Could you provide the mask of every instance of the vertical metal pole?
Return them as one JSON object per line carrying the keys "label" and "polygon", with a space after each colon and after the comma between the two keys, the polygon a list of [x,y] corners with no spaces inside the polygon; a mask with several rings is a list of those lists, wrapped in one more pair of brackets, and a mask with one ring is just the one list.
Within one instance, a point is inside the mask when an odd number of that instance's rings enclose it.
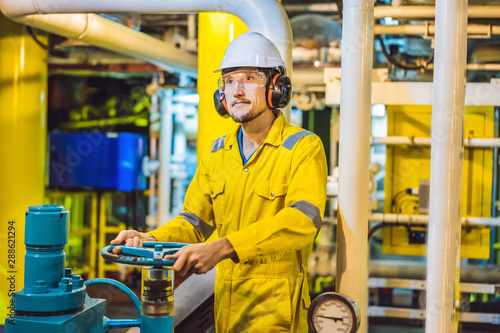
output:
{"label": "vertical metal pole", "polygon": [[368,301],[368,290],[367,286],[368,272],[368,244],[367,239],[368,227],[369,199],[368,186],[369,182],[371,99],[371,94],[373,47],[373,28],[374,16],[373,1],[355,0],[344,1],[343,18],[341,88],[339,156],[339,206],[338,215],[337,290],[353,298],[357,303],[362,314],[362,318],[359,332],[367,332],[366,310]]}
{"label": "vertical metal pole", "polygon": [[447,333],[456,331],[455,324],[455,316],[456,304],[455,299],[459,264],[462,181],[463,147],[465,105],[465,76],[467,32],[467,0],[438,0],[436,4],[436,40],[433,94],[431,162],[431,170],[427,272],[426,333]]}
{"label": "vertical metal pole", "polygon": [[[159,137],[159,130],[161,124],[157,121],[160,117],[159,98],[159,92],[155,92],[151,97],[150,122],[149,135],[150,133],[149,160],[152,161],[157,161],[157,144]],[[146,225],[150,228],[155,228],[159,226],[158,221],[158,207],[157,186],[157,171],[150,173],[149,180],[149,192],[148,211],[146,219]],[[158,77],[156,74],[152,80],[151,86],[158,86]]]}
{"label": "vertical metal pole", "polygon": [[173,125],[172,113],[173,111],[173,89],[166,89],[162,94],[160,110],[161,108],[161,123],[159,149],[159,159],[160,163],[159,167],[158,188],[158,212],[159,226],[163,225],[168,222],[169,219],[171,190],[171,181],[170,170],[172,147]]}
{"label": "vertical metal pole", "polygon": [[[498,189],[499,155],[499,150],[496,146],[493,150],[493,167],[492,186],[491,217],[493,218],[497,217],[497,207]],[[495,236],[497,228],[492,226],[490,229],[491,236],[490,245],[490,258],[488,262],[490,264],[495,264]],[[494,115],[494,137],[497,138],[499,137],[499,128],[498,124],[499,116],[499,108],[495,106]]]}

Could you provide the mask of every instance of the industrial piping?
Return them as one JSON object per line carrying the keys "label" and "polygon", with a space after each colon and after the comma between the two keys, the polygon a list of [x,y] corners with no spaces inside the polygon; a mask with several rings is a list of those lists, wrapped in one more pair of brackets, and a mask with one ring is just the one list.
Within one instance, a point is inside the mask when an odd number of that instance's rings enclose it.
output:
{"label": "industrial piping", "polygon": [[[425,19],[433,19],[440,16],[435,15],[438,6],[434,7],[435,6],[376,6],[374,15],[376,19],[379,19],[387,17],[398,19],[418,19],[416,18]],[[467,22],[467,18],[479,18],[481,19],[500,18],[500,6],[469,6],[465,22]]]}
{"label": "industrial piping", "polygon": [[[423,146],[431,146],[432,142],[432,138],[422,137],[413,137],[393,136],[388,137],[371,137],[371,145],[381,144],[390,145],[400,145]],[[490,148],[496,147],[500,147],[500,138],[465,138],[464,141],[464,146],[467,147]]]}
{"label": "industrial piping", "polygon": [[463,152],[464,148],[465,84],[466,49],[467,41],[467,0],[438,0],[436,6],[436,24],[434,84],[433,96],[430,195],[427,259],[427,272],[426,333],[441,333],[456,332],[456,302],[455,298],[460,259],[460,232]]}
{"label": "industrial piping", "polygon": [[341,85],[339,157],[338,225],[337,244],[337,286],[336,290],[353,298],[358,305],[362,316],[359,332],[363,333],[367,332],[368,278],[368,230],[367,226],[369,207],[369,182],[371,99],[372,70],[373,48],[374,2],[367,0],[349,0],[344,2],[343,13],[343,23]]}
{"label": "industrial piping", "polygon": [[197,57],[181,50],[172,45],[143,33],[131,29],[95,14],[56,14],[11,16],[6,8],[7,1],[1,1],[0,7],[5,15],[14,21],[69,38],[76,38],[96,46],[134,57],[173,71],[182,71],[193,77],[197,77]]}
{"label": "industrial piping", "polygon": [[[369,218],[370,221],[377,221],[393,223],[410,224],[420,224],[424,225],[428,224],[429,220],[429,215],[414,215],[398,214],[394,214],[372,213]],[[461,217],[461,223],[467,226],[491,226],[500,227],[500,218],[496,217],[489,218],[477,217]]]}
{"label": "industrial piping", "polygon": [[[224,0],[209,1],[203,0],[191,0],[175,1],[153,0],[149,1],[131,0],[117,2],[112,0],[69,2],[58,2],[56,6],[53,1],[21,0],[0,0],[0,7],[5,16],[20,23],[31,25],[55,33],[63,35],[71,33],[71,37],[76,37],[83,33],[86,35],[93,28],[94,20],[99,20],[92,15],[89,19],[84,19],[85,14],[73,14],[77,13],[155,13],[176,12],[187,13],[210,12],[222,12],[232,14],[240,18],[247,26],[249,30],[261,33],[275,43],[281,54],[288,69],[288,75],[291,76],[292,68],[292,48],[293,44],[291,27],[285,10],[277,0],[242,0],[238,1]],[[148,48],[154,48],[153,44],[139,48],[131,49],[134,44],[127,38],[117,42],[118,37],[105,29],[98,40],[100,44],[95,44],[96,40],[89,38],[88,42],[101,47],[109,49],[108,44],[116,46],[115,51],[131,55],[151,62],[155,60],[149,53]],[[183,67],[182,60],[177,59],[179,50],[170,55],[164,54],[166,65],[173,67]],[[83,21],[76,30],[71,28],[73,19]],[[284,110],[285,116],[289,119],[290,107]],[[66,15],[46,15],[47,14],[61,14],[66,13]],[[186,69],[187,73],[193,70]],[[58,20],[59,16],[64,22]]]}
{"label": "industrial piping", "polygon": [[161,101],[161,114],[160,143],[159,160],[161,161],[159,165],[158,200],[158,219],[156,222],[156,226],[161,226],[168,222],[171,203],[170,197],[171,195],[171,174],[170,170],[171,166],[172,144],[173,118],[173,89],[167,89],[162,92]]}
{"label": "industrial piping", "polygon": [[[371,260],[369,263],[369,276],[374,277],[391,278],[424,280],[426,277],[426,263],[422,261],[398,260]],[[463,282],[477,283],[500,284],[500,267],[496,265],[466,265],[460,269],[460,281]]]}
{"label": "industrial piping", "polygon": [[[435,34],[436,27],[432,24],[425,25],[423,24],[405,24],[401,25],[390,26],[384,25],[375,25],[374,30],[374,35],[393,35],[397,34],[410,35],[427,35],[431,36]],[[487,37],[493,35],[500,35],[500,25],[484,24],[469,24],[467,27],[467,34],[472,35]]]}

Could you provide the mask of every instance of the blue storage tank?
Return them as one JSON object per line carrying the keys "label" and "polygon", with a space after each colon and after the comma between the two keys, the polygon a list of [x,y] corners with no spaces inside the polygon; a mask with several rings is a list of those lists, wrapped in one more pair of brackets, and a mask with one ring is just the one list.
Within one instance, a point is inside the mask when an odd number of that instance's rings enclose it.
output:
{"label": "blue storage tank", "polygon": [[50,134],[49,186],[54,187],[77,188],[89,187],[91,188],[112,189],[122,192],[146,189],[146,179],[142,172],[142,160],[147,151],[147,135],[128,133],[64,133],[58,132]]}

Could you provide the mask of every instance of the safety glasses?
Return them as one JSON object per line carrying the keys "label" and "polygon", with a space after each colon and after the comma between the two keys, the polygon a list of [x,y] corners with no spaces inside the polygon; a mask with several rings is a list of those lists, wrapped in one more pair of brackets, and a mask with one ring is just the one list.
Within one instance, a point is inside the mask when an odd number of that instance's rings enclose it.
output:
{"label": "safety glasses", "polygon": [[267,80],[266,76],[263,72],[257,71],[236,71],[221,76],[218,81],[219,91],[226,94],[231,94],[238,86],[247,90],[253,90],[265,86]]}

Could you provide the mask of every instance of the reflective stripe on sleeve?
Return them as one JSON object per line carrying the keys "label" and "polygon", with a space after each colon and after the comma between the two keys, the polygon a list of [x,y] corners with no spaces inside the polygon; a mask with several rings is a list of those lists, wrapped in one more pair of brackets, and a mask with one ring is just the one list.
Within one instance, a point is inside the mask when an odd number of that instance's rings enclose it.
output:
{"label": "reflective stripe on sleeve", "polygon": [[211,152],[214,153],[223,148],[224,146],[224,140],[226,136],[222,136],[224,137],[219,138],[214,141],[213,146]]}
{"label": "reflective stripe on sleeve", "polygon": [[283,147],[289,149],[287,150],[292,150],[292,149],[297,142],[303,137],[307,135],[315,135],[314,133],[306,130],[303,130],[303,131],[290,135],[283,143],[282,145]]}
{"label": "reflective stripe on sleeve", "polygon": [[201,219],[195,214],[193,213],[183,212],[178,215],[183,217],[196,228],[196,230],[204,236],[205,240],[209,238],[213,232],[214,231],[214,227],[210,225]]}
{"label": "reflective stripe on sleeve", "polygon": [[302,200],[289,205],[291,206],[288,206],[296,209],[300,211],[312,220],[316,228],[318,233],[321,227],[322,221],[320,214],[320,210],[314,205],[306,201]]}

